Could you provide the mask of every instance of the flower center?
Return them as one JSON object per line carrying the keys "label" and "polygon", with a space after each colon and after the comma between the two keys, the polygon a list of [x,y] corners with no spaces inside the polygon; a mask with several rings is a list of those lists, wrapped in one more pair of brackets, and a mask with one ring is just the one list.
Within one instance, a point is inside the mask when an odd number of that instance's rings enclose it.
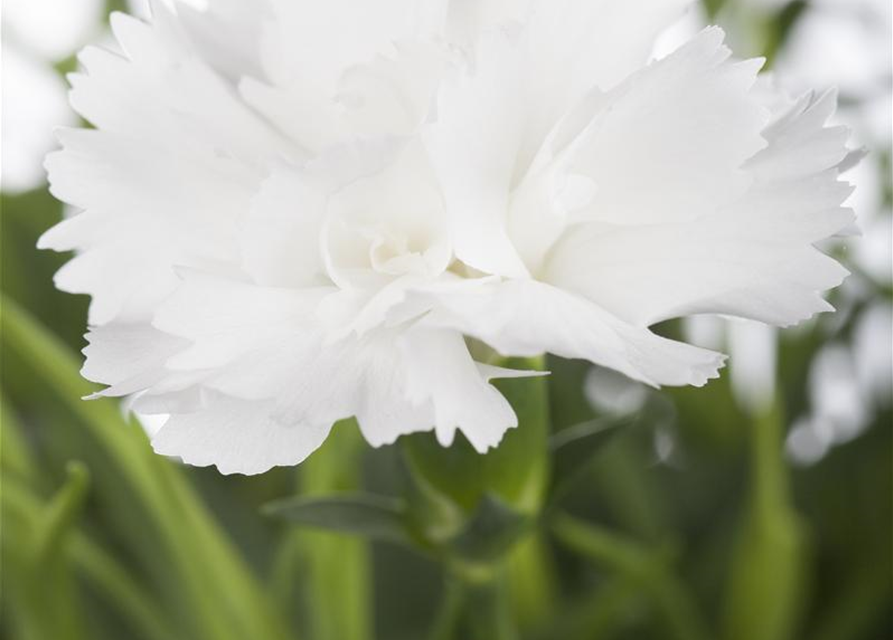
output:
{"label": "flower center", "polygon": [[323,251],[329,276],[341,288],[378,288],[399,277],[434,278],[444,272],[449,264],[451,253],[445,234],[430,223],[431,216],[388,216],[370,223],[361,216],[332,212],[323,230]]}

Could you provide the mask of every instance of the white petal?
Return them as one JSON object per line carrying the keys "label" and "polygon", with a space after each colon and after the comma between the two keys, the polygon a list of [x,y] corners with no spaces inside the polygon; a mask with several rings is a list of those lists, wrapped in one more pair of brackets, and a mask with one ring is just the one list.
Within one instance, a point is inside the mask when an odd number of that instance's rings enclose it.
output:
{"label": "white petal", "polygon": [[304,148],[316,152],[335,142],[345,132],[337,99],[339,80],[344,72],[355,65],[369,62],[378,54],[393,52],[393,42],[410,38],[429,29],[425,4],[407,0],[384,0],[372,3],[355,0],[328,0],[324,2],[305,0],[272,0],[273,12],[262,28],[262,62],[267,81],[249,78],[242,82],[241,91],[247,102],[256,108]]}
{"label": "white petal", "polygon": [[836,262],[807,243],[794,244],[781,236],[783,224],[776,224],[774,218],[752,216],[748,219],[723,216],[687,223],[630,227],[612,227],[591,223],[571,230],[555,249],[544,277],[556,285],[579,293],[637,326],[646,326],[665,319],[700,313],[717,313],[750,318],[781,325],[788,325],[830,308],[818,293],[839,284],[847,272]]}
{"label": "white petal", "polygon": [[72,101],[77,110],[100,129],[96,130],[64,130],[58,134],[64,150],[50,155],[46,163],[53,194],[85,212],[66,221],[43,237],[40,245],[62,250],[76,249],[83,253],[60,273],[56,282],[67,291],[92,294],[91,324],[102,324],[116,317],[130,321],[147,319],[153,306],[175,287],[174,265],[213,267],[237,264],[236,219],[246,210],[264,172],[264,159],[288,150],[266,126],[237,100],[226,83],[193,55],[166,21],[154,27],[118,14],[112,23],[128,58],[95,48],[85,50],[81,57],[88,74],[72,76]]}
{"label": "white petal", "polygon": [[590,177],[598,188],[591,203],[579,216],[619,224],[636,224],[694,219],[741,195],[749,184],[749,177],[740,169],[745,161],[767,145],[761,134],[770,114],[749,92],[762,62],[758,60],[738,63],[726,62],[731,52],[722,45],[723,31],[711,27],[679,50],[636,74],[606,96],[602,110],[573,145],[568,171]]}
{"label": "white petal", "polygon": [[574,0],[533,0],[529,20],[533,55],[543,61],[541,69],[548,75],[537,79],[541,86],[549,88],[566,100],[566,106],[553,115],[559,115],[594,86],[607,90],[647,63],[656,35],[682,15],[691,0],[629,0],[622,2],[611,0],[591,0],[585,3]]}
{"label": "white petal", "polygon": [[216,466],[221,473],[259,474],[275,466],[288,466],[298,464],[321,445],[330,431],[330,425],[320,426],[285,424],[276,421],[270,414],[272,402],[249,402],[218,395],[211,400],[208,407],[192,413],[173,415],[152,439],[153,447],[158,454],[178,457],[188,464],[199,466]]}
{"label": "white petal", "polygon": [[747,168],[762,183],[782,182],[811,176],[837,166],[847,157],[849,150],[846,145],[850,135],[849,128],[842,126],[829,126],[828,122],[836,110],[838,94],[833,90],[829,90],[817,97],[809,92],[780,114],[762,133],[770,145],[748,162]]}
{"label": "white petal", "polygon": [[345,109],[344,117],[349,131],[361,135],[412,135],[428,115],[436,89],[444,73],[448,58],[448,54],[444,46],[426,41],[395,42],[393,55],[378,55],[372,61],[360,60],[357,64],[346,69],[339,79],[337,100]]}
{"label": "white petal", "polygon": [[216,69],[233,82],[244,76],[263,77],[263,72],[260,57],[260,38],[262,19],[268,16],[269,6],[267,0],[255,0],[249,3],[242,0],[210,0],[207,7],[197,9],[181,1],[177,6],[177,17],[203,59],[211,61]]}
{"label": "white petal", "polygon": [[532,104],[533,113],[522,153],[524,165],[533,157],[551,127],[593,88],[610,89],[646,63],[651,52],[656,35],[680,16],[691,0],[533,0],[526,27],[530,51],[529,67],[526,71],[532,90],[528,98]]}
{"label": "white petal", "polygon": [[170,390],[160,391],[150,390],[131,397],[131,409],[138,414],[156,416],[168,416],[172,414],[193,413],[200,410],[207,405],[208,391],[199,386],[197,380],[191,380],[184,383],[177,382],[178,390]]}
{"label": "white petal", "polygon": [[447,37],[452,41],[460,43],[467,43],[474,42],[483,32],[508,23],[522,20],[529,12],[530,0],[445,0],[444,4],[448,4],[445,23]]}
{"label": "white petal", "polygon": [[838,179],[836,165],[846,157],[845,131],[824,126],[833,108],[832,94],[815,101],[807,96],[774,122],[765,134],[770,145],[745,164],[753,183],[739,199],[717,209],[716,214],[685,222],[638,226],[591,223],[571,228],[553,249],[543,277],[558,286],[578,292],[631,323],[646,326],[660,320],[698,313],[717,313],[749,318],[784,326],[804,320],[819,312],[833,309],[819,294],[840,284],[848,271],[811,245],[833,235],[854,221],[852,211],[840,207],[852,189]]}
{"label": "white petal", "polygon": [[[330,424],[356,415],[365,436],[375,446],[393,441],[400,434],[429,429],[434,425],[429,411],[408,401],[405,390],[405,368],[395,345],[395,332],[377,332],[361,339],[348,338],[333,344],[326,342],[326,328],[318,324],[315,313],[324,291],[305,292],[260,287],[192,273],[157,313],[154,325],[166,332],[193,340],[191,345],[166,362],[172,372],[194,372],[199,374],[189,382],[238,398],[255,401],[272,400],[271,416],[282,424]],[[153,392],[164,391],[163,385],[154,385]],[[183,386],[174,378],[173,391]]]}
{"label": "white petal", "polygon": [[322,331],[308,328],[294,293],[226,282],[198,274],[189,274],[181,289],[160,309],[155,326],[194,340],[193,344],[168,361],[168,368],[200,371],[200,385],[248,401],[271,400],[270,417],[281,424],[327,424],[355,415],[366,439],[375,446],[392,442],[400,435],[437,427],[440,440],[447,444],[458,427],[481,452],[497,444],[505,430],[517,424],[510,406],[486,380],[495,375],[505,375],[506,371],[479,370],[470,356],[459,332],[393,329],[373,331],[361,338],[349,337],[335,343],[324,343]]}
{"label": "white petal", "polygon": [[325,209],[326,193],[311,182],[306,173],[285,167],[280,167],[264,181],[239,226],[242,261],[245,269],[258,284],[266,286],[317,286],[328,283],[320,250],[320,232]]}
{"label": "white petal", "polygon": [[223,366],[262,347],[305,334],[315,319],[315,309],[326,290],[295,290],[280,288],[261,287],[196,272],[183,272],[183,281],[174,293],[159,306],[153,319],[153,326],[162,331],[192,341],[191,345],[168,361],[168,368],[184,370],[210,369]]}
{"label": "white petal", "polygon": [[483,453],[500,442],[506,430],[517,426],[517,418],[510,404],[488,381],[488,376],[503,373],[491,370],[481,371],[471,357],[460,332],[419,328],[408,332],[402,339],[401,345],[407,359],[407,394],[416,403],[430,401],[433,406],[436,437],[442,446],[448,446],[452,443],[456,429],[460,429],[477,451]]}
{"label": "white petal", "polygon": [[175,19],[167,10],[160,9],[152,25],[116,12],[111,18],[113,31],[124,52],[124,57],[98,47],[87,47],[78,57],[86,72],[69,76],[72,83],[71,102],[77,112],[104,132],[143,138],[142,142],[181,138],[177,140],[180,152],[213,156],[234,156],[246,162],[256,163],[269,157],[294,150],[239,100],[231,85],[219,76],[206,61],[197,56],[189,39]]}
{"label": "white petal", "polygon": [[189,343],[159,331],[148,324],[111,323],[99,327],[92,328],[86,337],[89,344],[83,351],[86,361],[81,371],[82,375],[89,380],[110,386],[98,395],[123,396],[145,389],[161,379],[165,374],[164,365],[167,359]]}
{"label": "white petal", "polygon": [[333,192],[329,198],[327,216],[322,232],[323,257],[329,277],[343,289],[375,289],[387,285],[395,276],[408,275],[435,277],[444,271],[452,259],[442,198],[423,148],[416,139],[411,139],[384,166],[369,170]]}
{"label": "white petal", "polygon": [[503,31],[487,33],[477,44],[474,60],[468,68],[444,81],[437,96],[436,120],[424,130],[424,140],[443,192],[455,255],[463,262],[486,273],[525,278],[527,270],[510,241],[505,230],[509,195],[524,123],[523,66],[516,39]]}
{"label": "white petal", "polygon": [[472,289],[437,295],[437,308],[424,318],[424,323],[452,328],[484,341],[506,356],[530,356],[547,352],[566,358],[581,358],[619,371],[635,379],[654,385],[702,385],[715,376],[724,359],[719,354],[660,337],[647,330],[626,323],[585,299],[546,284],[529,280],[481,284]]}

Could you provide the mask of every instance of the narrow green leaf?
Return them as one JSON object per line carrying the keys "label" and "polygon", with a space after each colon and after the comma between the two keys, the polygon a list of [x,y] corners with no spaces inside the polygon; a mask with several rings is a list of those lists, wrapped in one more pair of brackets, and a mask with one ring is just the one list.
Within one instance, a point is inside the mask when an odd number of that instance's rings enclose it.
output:
{"label": "narrow green leaf", "polygon": [[298,525],[314,527],[331,531],[359,535],[375,540],[399,543],[409,543],[410,539],[407,533],[405,504],[401,500],[361,493],[361,494],[341,494],[328,497],[298,497],[273,501],[263,507],[263,514],[277,517]]}
{"label": "narrow green leaf", "polygon": [[2,446],[0,446],[0,468],[4,474],[10,474],[26,479],[30,482],[36,482],[38,474],[37,468],[31,452],[25,441],[24,432],[12,405],[7,400],[4,394],[0,390],[0,433],[2,433]]}
{"label": "narrow green leaf", "polygon": [[[302,575],[301,586],[306,599],[304,605],[309,624],[307,636],[316,640],[370,640],[374,629],[372,598],[371,553],[367,541],[329,532],[303,530],[294,532],[301,546]],[[324,445],[298,468],[303,495],[310,497],[328,498],[334,493],[348,493],[357,491],[362,483],[362,470],[361,457],[365,445],[355,421],[336,424]]]}
{"label": "narrow green leaf", "polygon": [[469,640],[520,640],[520,636],[514,624],[511,613],[506,577],[502,572],[498,572],[484,580],[465,581],[462,586],[464,592],[464,614],[458,637]]}
{"label": "narrow green leaf", "polygon": [[61,553],[63,540],[80,512],[86,497],[90,479],[89,471],[83,463],[74,461],[69,463],[66,469],[67,478],[65,483],[49,504],[43,518],[42,526],[37,532],[36,552],[38,565],[53,564]]}

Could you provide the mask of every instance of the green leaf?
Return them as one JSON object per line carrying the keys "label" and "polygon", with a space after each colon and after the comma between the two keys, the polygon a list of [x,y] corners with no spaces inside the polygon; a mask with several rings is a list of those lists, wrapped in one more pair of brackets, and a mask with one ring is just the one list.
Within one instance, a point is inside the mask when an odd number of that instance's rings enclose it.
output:
{"label": "green leaf", "polygon": [[409,543],[410,539],[407,533],[405,504],[401,500],[368,494],[345,494],[328,497],[298,497],[273,501],[263,507],[263,513],[283,519],[298,525],[319,528],[337,532],[360,535],[375,540],[399,543]]}
{"label": "green leaf", "polygon": [[55,562],[58,555],[62,553],[62,545],[75,520],[80,513],[87,495],[90,478],[89,470],[82,462],[72,461],[67,466],[66,470],[67,478],[65,483],[49,504],[40,530],[36,532],[37,539],[36,546],[37,560],[39,564]]}
{"label": "green leaf", "polygon": [[515,510],[494,494],[489,493],[484,495],[474,515],[468,522],[464,530],[449,542],[448,549],[462,560],[478,563],[489,563],[499,559],[529,530],[534,521],[533,517]]}
{"label": "green leaf", "polygon": [[2,426],[2,447],[0,447],[0,468],[4,474],[13,475],[37,484],[40,475],[30,450],[26,443],[23,430],[15,411],[3,392],[0,389],[0,426]]}

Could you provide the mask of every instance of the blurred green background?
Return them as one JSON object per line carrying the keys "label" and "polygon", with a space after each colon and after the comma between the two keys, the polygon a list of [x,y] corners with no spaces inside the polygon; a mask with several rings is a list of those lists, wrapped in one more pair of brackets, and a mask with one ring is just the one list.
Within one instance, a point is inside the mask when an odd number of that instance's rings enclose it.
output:
{"label": "blurred green background", "polygon": [[[885,640],[893,637],[893,476],[891,431],[891,308],[890,3],[886,1],[708,0],[662,38],[657,49],[665,51],[707,22],[719,22],[739,56],[765,55],[782,84],[793,90],[841,86],[840,120],[854,128],[854,142],[871,150],[866,160],[846,177],[859,186],[853,200],[864,236],[828,244],[854,274],[830,297],[839,311],[787,332],[702,319],[665,324],[661,331],[732,353],[730,368],[704,389],[649,390],[583,363],[548,360],[553,376],[505,390],[528,403],[521,423],[551,420],[554,456],[545,460],[545,441],[512,439],[503,454],[481,465],[518,465],[531,480],[534,467],[570,481],[549,495],[549,518],[529,531],[500,559],[500,610],[508,617],[482,633],[473,619],[455,623],[461,603],[493,596],[466,585],[462,601],[445,575],[445,557],[391,542],[300,527],[260,510],[275,499],[360,491],[406,499],[407,460],[424,460],[426,441],[419,441],[414,459],[397,446],[371,450],[346,424],[300,469],[278,469],[257,477],[228,476],[155,457],[138,422],[113,401],[82,402],[92,386],[78,378],[88,300],[55,291],[51,277],[68,257],[35,250],[36,238],[63,215],[63,207],[48,194],[40,166],[55,124],[75,122],[65,106],[63,73],[76,68],[75,48],[105,36],[104,16],[124,3],[83,0],[10,0],[4,5],[3,46],[2,339],[2,599],[0,636],[13,640],[147,639],[204,640],[267,639],[354,640],[468,637],[559,639]],[[439,458],[448,483],[469,473],[486,485],[488,476],[460,450]],[[578,425],[597,425],[598,442],[570,452],[559,444]]]}

